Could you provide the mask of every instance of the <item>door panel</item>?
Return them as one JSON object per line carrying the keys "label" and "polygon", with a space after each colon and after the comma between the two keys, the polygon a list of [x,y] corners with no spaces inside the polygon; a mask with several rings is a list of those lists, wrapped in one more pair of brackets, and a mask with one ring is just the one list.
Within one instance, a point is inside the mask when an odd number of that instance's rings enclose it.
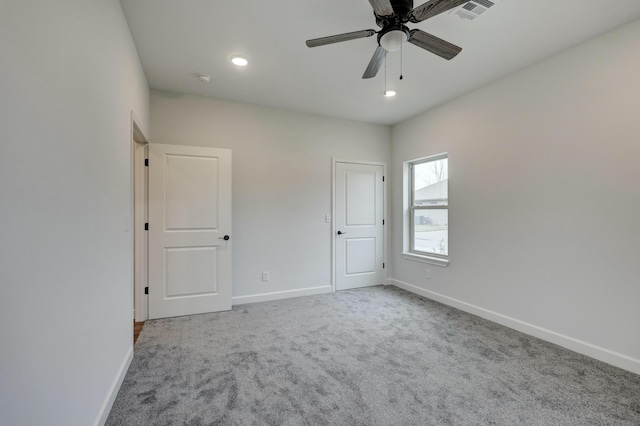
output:
{"label": "door panel", "polygon": [[376,175],[375,171],[367,171],[345,170],[345,184],[346,226],[374,225],[376,213],[375,205],[376,199]]}
{"label": "door panel", "polygon": [[149,149],[149,319],[219,311],[231,309],[231,240],[225,240],[223,236],[231,234],[231,151],[217,148],[155,144],[150,144]]}
{"label": "door panel", "polygon": [[384,280],[383,260],[384,256],[384,230],[383,226],[384,202],[383,165],[375,165],[337,162],[335,169],[335,203],[336,213],[335,224],[336,228],[335,243],[336,289],[338,290],[383,284]]}
{"label": "door panel", "polygon": [[216,270],[217,258],[216,247],[183,247],[179,248],[165,248],[166,282],[165,296],[168,299],[178,297],[187,296],[217,294],[217,277]]}
{"label": "door panel", "polygon": [[202,157],[178,155],[166,155],[166,210],[167,230],[204,230],[217,228],[217,222],[218,178],[219,169],[218,165],[219,159],[214,157]]}
{"label": "door panel", "polygon": [[345,263],[346,275],[366,273],[376,273],[376,238],[345,238]]}

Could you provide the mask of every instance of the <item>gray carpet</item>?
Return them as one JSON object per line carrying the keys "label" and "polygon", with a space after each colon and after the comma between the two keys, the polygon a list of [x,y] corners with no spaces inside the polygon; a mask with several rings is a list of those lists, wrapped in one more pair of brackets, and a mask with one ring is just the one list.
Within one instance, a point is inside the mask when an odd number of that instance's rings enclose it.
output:
{"label": "gray carpet", "polygon": [[540,340],[393,287],[375,287],[323,295],[238,306],[229,312],[151,321],[146,323],[136,346],[134,359],[108,418],[107,425],[578,425],[640,425],[640,377]]}

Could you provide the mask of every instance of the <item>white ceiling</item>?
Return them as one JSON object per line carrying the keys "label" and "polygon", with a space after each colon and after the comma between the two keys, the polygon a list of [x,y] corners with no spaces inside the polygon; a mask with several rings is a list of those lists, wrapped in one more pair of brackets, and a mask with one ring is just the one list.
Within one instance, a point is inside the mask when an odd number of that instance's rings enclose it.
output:
{"label": "white ceiling", "polygon": [[[306,47],[304,40],[370,28],[377,30],[371,6],[366,0],[121,0],[130,27],[151,88],[218,98],[373,123],[395,124],[508,74],[621,25],[640,18],[640,0],[494,0],[494,6],[474,20],[463,20],[449,11],[418,24],[408,24],[410,29],[419,28],[463,48],[462,52],[450,62],[412,45],[405,45],[403,52],[403,80],[399,81],[400,53],[394,51],[387,56],[387,86],[398,91],[396,98],[386,99],[382,95],[385,86],[384,67],[374,79],[365,80],[361,77],[377,45],[376,36],[313,48]],[[244,69],[236,69],[227,59],[234,53],[246,55],[251,64]],[[209,84],[200,83],[197,73],[211,74],[212,78]],[[416,0],[414,7],[424,2]]]}

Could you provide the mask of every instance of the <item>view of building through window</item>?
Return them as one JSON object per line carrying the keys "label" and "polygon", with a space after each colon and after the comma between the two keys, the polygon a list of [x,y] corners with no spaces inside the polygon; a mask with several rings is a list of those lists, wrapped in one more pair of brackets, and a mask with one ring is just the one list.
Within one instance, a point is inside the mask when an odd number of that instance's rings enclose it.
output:
{"label": "view of building through window", "polygon": [[421,254],[435,255],[439,257],[448,257],[448,159],[446,154],[410,163],[411,181],[411,215],[410,219],[411,225],[411,251]]}

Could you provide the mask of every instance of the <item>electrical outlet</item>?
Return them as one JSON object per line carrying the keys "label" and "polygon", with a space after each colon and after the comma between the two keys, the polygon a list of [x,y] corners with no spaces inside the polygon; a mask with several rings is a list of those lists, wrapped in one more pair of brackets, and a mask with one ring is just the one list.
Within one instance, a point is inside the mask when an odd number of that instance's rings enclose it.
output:
{"label": "electrical outlet", "polygon": [[268,271],[264,271],[263,273],[262,271],[262,281],[264,282],[268,282],[270,279],[270,275]]}
{"label": "electrical outlet", "polygon": [[426,269],[426,271],[425,278],[427,279],[431,279],[431,273],[430,269]]}

